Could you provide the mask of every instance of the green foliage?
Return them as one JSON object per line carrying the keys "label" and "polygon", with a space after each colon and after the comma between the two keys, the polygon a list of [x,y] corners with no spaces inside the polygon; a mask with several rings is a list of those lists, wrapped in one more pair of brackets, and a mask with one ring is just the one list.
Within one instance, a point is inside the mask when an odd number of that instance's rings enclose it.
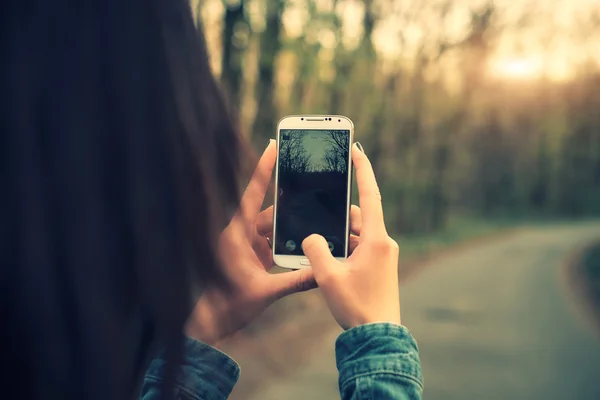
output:
{"label": "green foliage", "polygon": [[588,288],[588,295],[596,313],[598,313],[597,317],[600,317],[600,243],[597,244],[589,248],[587,252],[583,254],[581,262],[585,281]]}
{"label": "green foliage", "polygon": [[443,249],[449,248],[459,243],[467,241],[497,233],[513,227],[520,223],[512,219],[484,219],[462,216],[459,217],[455,216],[448,219],[447,225],[443,228],[431,233],[416,235],[398,235],[396,238],[401,245],[401,251],[403,259],[412,259],[422,257]]}
{"label": "green foliage", "polygon": [[[222,80],[233,97],[242,92],[237,60],[245,60],[244,68],[256,72],[251,89],[243,92],[257,108],[254,121],[246,127],[256,145],[262,147],[266,137],[273,137],[276,121],[284,115],[294,113],[335,113],[348,115],[355,123],[357,140],[361,141],[374,166],[382,192],[388,227],[394,234],[417,235],[438,231],[440,243],[453,242],[458,237],[477,235],[497,228],[499,224],[473,222],[497,216],[576,217],[600,215],[600,68],[590,63],[569,81],[555,82],[542,77],[526,80],[494,79],[487,75],[487,63],[504,33],[518,33],[519,26],[498,23],[498,10],[489,3],[470,12],[470,23],[460,39],[443,30],[451,11],[461,3],[447,0],[438,7],[429,6],[437,2],[416,2],[404,12],[397,12],[399,2],[371,0],[365,1],[364,13],[357,20],[363,33],[353,44],[346,43],[341,10],[351,2],[340,0],[325,2],[314,0],[246,0],[238,3],[241,8],[254,4],[262,4],[266,29],[252,34],[258,46],[236,47],[225,53]],[[394,19],[400,27],[398,38],[387,38],[403,44],[411,24],[421,23],[426,33],[415,49],[404,48],[394,60],[375,47],[377,27]],[[300,8],[307,14],[300,35],[288,36],[289,23]],[[246,21],[229,8],[224,17],[225,35],[234,35],[232,24]],[[475,215],[475,220],[456,219],[455,215]],[[220,40],[225,46],[235,42],[233,37]]]}
{"label": "green foliage", "polygon": [[592,280],[598,284],[598,289],[600,292],[600,243],[591,249],[586,255],[584,261],[588,271],[588,275]]}

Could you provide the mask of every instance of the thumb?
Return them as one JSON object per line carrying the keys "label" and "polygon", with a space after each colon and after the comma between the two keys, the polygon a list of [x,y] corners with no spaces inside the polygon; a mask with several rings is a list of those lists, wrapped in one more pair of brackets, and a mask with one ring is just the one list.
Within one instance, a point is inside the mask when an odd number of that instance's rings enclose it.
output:
{"label": "thumb", "polygon": [[338,263],[333,256],[326,241],[322,236],[315,234],[308,236],[303,242],[302,245],[305,255],[309,259],[317,281],[329,274],[333,268],[336,268]]}
{"label": "thumb", "polygon": [[271,279],[270,287],[272,288],[275,299],[279,299],[292,294],[305,291],[316,288],[317,286],[313,272],[310,268],[289,272],[270,275]]}

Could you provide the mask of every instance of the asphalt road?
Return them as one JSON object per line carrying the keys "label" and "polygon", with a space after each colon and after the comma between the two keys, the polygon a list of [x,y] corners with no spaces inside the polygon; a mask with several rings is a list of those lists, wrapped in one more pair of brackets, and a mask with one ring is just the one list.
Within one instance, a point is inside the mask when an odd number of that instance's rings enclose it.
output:
{"label": "asphalt road", "polygon": [[[425,379],[424,399],[443,399],[545,399],[600,399],[600,335],[592,329],[575,305],[571,288],[565,282],[565,260],[577,246],[600,236],[600,224],[588,223],[526,229],[513,235],[433,260],[419,274],[403,284],[401,290],[403,324],[409,327],[419,344]],[[339,331],[331,330],[315,343],[305,344],[299,343],[289,344],[311,346],[315,356],[292,376],[272,382],[252,398],[266,400],[332,399],[339,398],[333,344]]]}

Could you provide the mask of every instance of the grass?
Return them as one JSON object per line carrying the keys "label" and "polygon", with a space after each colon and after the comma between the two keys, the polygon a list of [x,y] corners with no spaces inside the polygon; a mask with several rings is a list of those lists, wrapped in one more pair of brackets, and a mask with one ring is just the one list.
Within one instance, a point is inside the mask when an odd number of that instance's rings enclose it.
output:
{"label": "grass", "polygon": [[597,244],[584,254],[582,261],[583,272],[584,272],[588,285],[589,294],[594,307],[600,316],[600,243]]}
{"label": "grass", "polygon": [[471,240],[484,237],[512,228],[519,226],[523,223],[512,219],[500,219],[494,220],[477,218],[462,216],[455,216],[450,218],[445,228],[437,232],[420,235],[396,235],[395,238],[401,246],[401,258],[410,260],[423,257],[431,254]]}
{"label": "grass", "polygon": [[476,217],[464,215],[451,215],[444,229],[435,232],[418,235],[392,235],[400,245],[401,251],[401,259],[409,261],[427,256],[438,251],[447,249],[456,246],[470,243],[475,239],[483,239],[499,233],[526,226],[533,227],[554,226],[558,224],[566,226],[570,224],[579,224],[583,221],[588,221],[593,224],[600,220],[596,218],[562,218],[558,217],[550,218],[542,216],[518,216],[518,215],[487,218]]}

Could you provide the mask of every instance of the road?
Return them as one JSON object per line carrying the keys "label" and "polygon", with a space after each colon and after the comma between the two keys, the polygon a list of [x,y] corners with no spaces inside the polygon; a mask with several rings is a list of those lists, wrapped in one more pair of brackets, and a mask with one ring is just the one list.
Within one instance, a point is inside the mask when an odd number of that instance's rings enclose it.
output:
{"label": "road", "polygon": [[[569,286],[565,283],[564,268],[567,257],[577,246],[600,236],[600,224],[588,223],[532,228],[433,260],[418,275],[403,283],[401,290],[403,323],[411,330],[419,345],[425,380],[424,398],[429,400],[476,399],[581,399],[600,400],[600,335],[592,329],[576,306]],[[339,399],[333,345],[339,331],[333,329],[311,344],[294,343],[295,346],[310,345],[316,355],[291,377],[272,382],[251,398],[266,400]]]}

